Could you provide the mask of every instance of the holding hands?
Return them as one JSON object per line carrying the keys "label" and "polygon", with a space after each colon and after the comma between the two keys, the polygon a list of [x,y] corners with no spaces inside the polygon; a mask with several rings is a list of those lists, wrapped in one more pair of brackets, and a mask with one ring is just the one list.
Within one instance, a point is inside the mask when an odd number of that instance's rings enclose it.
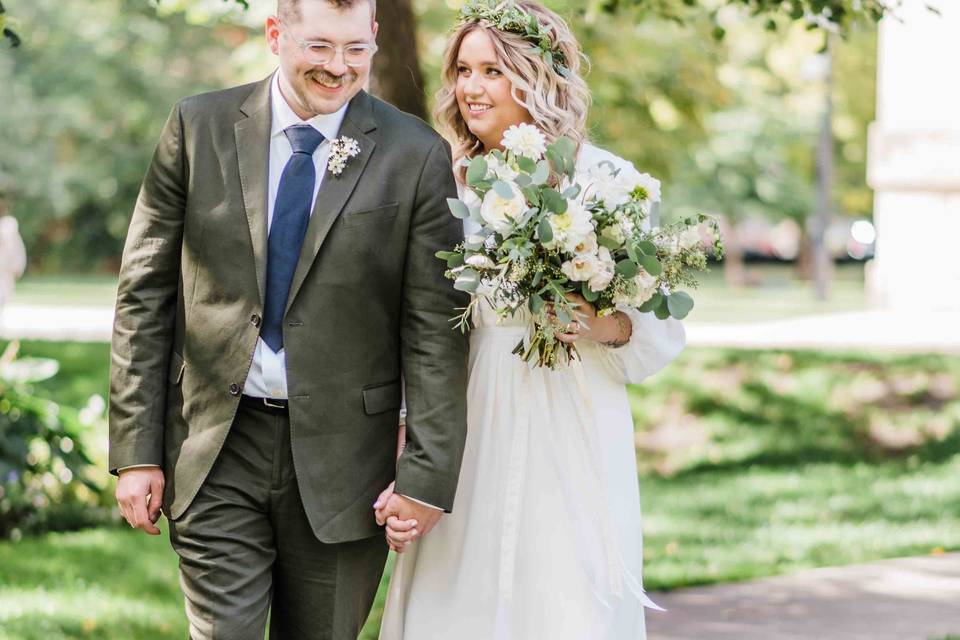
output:
{"label": "holding hands", "polygon": [[394,493],[394,483],[391,483],[380,495],[374,505],[376,520],[379,526],[386,526],[386,537],[391,550],[401,553],[405,551],[410,542],[426,534],[436,526],[443,514],[442,510],[423,504],[401,495]]}

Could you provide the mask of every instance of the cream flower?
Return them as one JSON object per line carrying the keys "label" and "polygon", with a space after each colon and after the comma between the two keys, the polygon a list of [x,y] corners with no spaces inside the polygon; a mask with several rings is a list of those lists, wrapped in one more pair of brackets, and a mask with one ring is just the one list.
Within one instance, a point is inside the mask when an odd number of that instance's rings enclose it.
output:
{"label": "cream flower", "polygon": [[525,198],[517,186],[512,183],[506,183],[510,188],[513,194],[511,198],[505,198],[499,195],[495,189],[491,189],[484,197],[480,211],[481,216],[486,223],[496,231],[502,234],[508,232],[516,221],[524,214],[527,209]]}
{"label": "cream flower", "polygon": [[632,302],[635,306],[639,306],[648,301],[657,291],[657,278],[648,273],[641,267],[638,274],[634,277],[634,284],[636,287],[636,293]]}
{"label": "cream flower", "polygon": [[563,263],[560,270],[567,276],[569,280],[577,282],[587,281],[596,275],[601,268],[600,260],[594,255],[578,255],[568,261]]}
{"label": "cream flower", "polygon": [[605,247],[600,246],[598,253],[598,258],[601,269],[592,277],[588,280],[588,285],[591,290],[596,292],[600,292],[604,290],[609,286],[613,279],[615,274],[615,262],[612,257],[610,251]]}
{"label": "cream flower", "polygon": [[678,242],[680,249],[691,249],[700,245],[701,241],[700,233],[698,228],[692,226],[687,228],[679,235]]}
{"label": "cream flower", "polygon": [[492,154],[487,157],[488,167],[486,178],[489,180],[495,178],[507,182],[511,182],[517,178],[520,173],[508,164],[498,159]]}
{"label": "cream flower", "polygon": [[601,232],[601,236],[614,241],[619,245],[623,245],[626,241],[626,237],[620,224],[614,224],[604,228]]}
{"label": "cream flower", "polygon": [[581,203],[575,200],[568,200],[567,209],[564,214],[556,214],[549,217],[548,221],[553,232],[553,239],[548,243],[544,243],[545,248],[552,249],[565,246],[570,238],[574,239],[574,244],[578,244],[581,240],[594,231],[591,213],[583,207]]}
{"label": "cream flower", "polygon": [[598,248],[597,235],[592,231],[586,235],[578,237],[569,234],[563,248],[568,252],[576,255],[587,254],[596,254]]}
{"label": "cream flower", "polygon": [[466,264],[472,267],[482,269],[493,269],[496,265],[490,258],[482,254],[475,254],[465,259]]}
{"label": "cream flower", "polygon": [[526,157],[535,160],[541,160],[546,150],[546,138],[538,128],[529,124],[524,123],[512,126],[505,131],[502,143],[503,147],[511,151],[517,155]]}

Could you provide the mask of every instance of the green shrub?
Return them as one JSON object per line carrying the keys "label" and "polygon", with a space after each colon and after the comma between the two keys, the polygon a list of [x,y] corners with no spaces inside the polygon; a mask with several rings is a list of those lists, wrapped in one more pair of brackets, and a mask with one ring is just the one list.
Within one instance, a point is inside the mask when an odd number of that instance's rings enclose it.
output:
{"label": "green shrub", "polygon": [[110,513],[100,502],[102,488],[95,480],[95,470],[81,438],[85,421],[102,420],[103,407],[89,406],[79,411],[32,394],[30,382],[56,373],[56,362],[47,360],[14,360],[15,345],[0,360],[0,538],[18,538],[24,533],[68,530],[103,522]]}

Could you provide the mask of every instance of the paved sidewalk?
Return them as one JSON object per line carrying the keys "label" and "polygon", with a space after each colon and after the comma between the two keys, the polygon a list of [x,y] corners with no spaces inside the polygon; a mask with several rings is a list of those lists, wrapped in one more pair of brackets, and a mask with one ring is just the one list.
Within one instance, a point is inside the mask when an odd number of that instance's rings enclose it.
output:
{"label": "paved sidewalk", "polygon": [[667,612],[649,611],[647,617],[648,640],[941,640],[951,634],[960,637],[960,553],[890,560],[869,564],[811,570],[791,575],[744,582],[650,594]]}
{"label": "paved sidewalk", "polygon": [[[911,313],[874,311],[803,317],[788,320],[748,323],[687,323],[688,345],[693,346],[732,347],[757,349],[780,348],[801,348],[835,350],[857,350],[960,354],[960,313]],[[0,338],[90,341],[110,341],[113,308],[100,306],[76,307],[13,305],[0,312]]]}

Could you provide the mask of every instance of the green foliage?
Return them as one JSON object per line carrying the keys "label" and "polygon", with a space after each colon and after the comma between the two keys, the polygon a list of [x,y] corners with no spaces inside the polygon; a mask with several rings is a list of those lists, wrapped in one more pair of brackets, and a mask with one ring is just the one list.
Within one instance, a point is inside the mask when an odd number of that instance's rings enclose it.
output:
{"label": "green foliage", "polygon": [[42,256],[46,270],[115,269],[135,199],[162,124],[177,98],[235,83],[243,68],[233,58],[246,52],[242,46],[253,31],[221,21],[198,25],[189,23],[183,13],[174,13],[161,20],[149,2],[65,2],[58,0],[35,0],[14,5],[20,24],[31,28],[22,30],[25,44],[16,50],[0,47],[0,83],[3,87],[4,104],[0,117],[4,153],[0,154],[0,207],[8,203],[20,222],[32,259]]}
{"label": "green foliage", "polygon": [[[590,0],[591,10],[614,13],[623,7],[636,6],[648,13],[681,23],[689,20],[699,7],[706,5],[717,7],[711,11],[715,17],[720,6],[734,6],[742,9],[752,15],[765,17],[769,30],[775,30],[784,21],[801,21],[811,28],[818,28],[844,31],[853,24],[866,21],[877,22],[886,15],[896,12],[903,0],[727,0],[722,3],[705,3],[694,0]],[[722,38],[727,34],[722,22],[716,22],[715,37]]]}
{"label": "green foliage", "polygon": [[104,521],[105,513],[97,508],[102,487],[93,480],[92,461],[86,452],[83,434],[85,424],[102,418],[103,407],[89,406],[79,413],[32,393],[29,368],[40,369],[54,361],[13,360],[10,356],[15,349],[8,349],[7,354],[0,362],[0,538],[21,536],[24,532],[67,530]]}

